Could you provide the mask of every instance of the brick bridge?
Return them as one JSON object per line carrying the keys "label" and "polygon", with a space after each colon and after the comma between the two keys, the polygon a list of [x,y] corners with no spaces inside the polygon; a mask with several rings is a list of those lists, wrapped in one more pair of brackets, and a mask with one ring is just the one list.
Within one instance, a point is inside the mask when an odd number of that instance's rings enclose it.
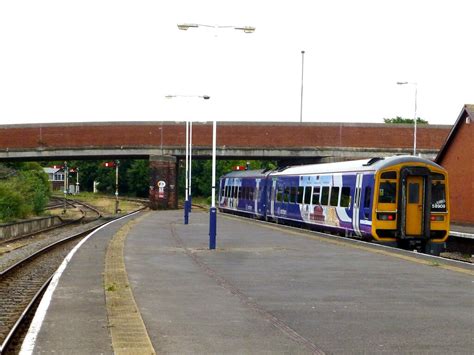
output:
{"label": "brick bridge", "polygon": [[[185,156],[185,124],[181,122],[109,122],[105,123],[76,123],[20,125],[0,125],[0,161],[17,160],[38,160],[134,158],[149,158],[152,171],[152,187],[158,179],[167,181],[165,198],[155,202],[155,207],[175,207],[177,202],[176,185],[176,163]],[[219,122],[217,128],[217,156],[221,159],[278,159],[282,164],[316,162],[353,159],[396,154],[411,153],[413,145],[413,125],[328,123],[293,123],[267,122],[251,123]],[[423,157],[434,158],[444,142],[452,126],[419,125],[417,135],[417,150]],[[193,123],[193,158],[209,158],[211,153],[212,135],[212,123]]]}

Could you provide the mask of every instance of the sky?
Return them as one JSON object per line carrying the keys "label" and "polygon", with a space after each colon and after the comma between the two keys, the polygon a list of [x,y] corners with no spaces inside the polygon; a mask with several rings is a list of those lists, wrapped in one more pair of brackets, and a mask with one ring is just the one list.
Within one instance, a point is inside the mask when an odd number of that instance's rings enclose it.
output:
{"label": "sky", "polygon": [[[204,1],[196,0],[151,1],[95,0],[2,0],[0,4],[0,124],[123,121],[273,121],[300,122],[301,88],[303,82],[303,122],[344,122],[383,123],[383,119],[399,116],[413,118],[415,113],[415,88],[417,93],[417,115],[433,124],[454,124],[464,104],[474,104],[473,36],[472,19],[474,4],[472,0],[429,1],[419,0],[295,0],[291,1],[273,0]],[[253,26],[257,30],[251,34],[229,28],[202,27],[179,31],[177,23],[194,23],[215,26]],[[202,100],[201,95],[210,95],[210,100]],[[400,81],[411,83],[407,85],[396,85]],[[177,95],[169,100],[166,95]]]}

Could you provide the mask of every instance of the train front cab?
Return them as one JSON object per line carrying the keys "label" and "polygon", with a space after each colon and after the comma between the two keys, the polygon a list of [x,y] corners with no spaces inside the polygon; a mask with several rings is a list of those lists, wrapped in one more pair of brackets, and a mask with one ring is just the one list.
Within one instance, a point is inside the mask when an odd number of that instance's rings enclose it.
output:
{"label": "train front cab", "polygon": [[378,242],[412,250],[416,249],[430,254],[437,255],[444,250],[445,242],[449,234],[449,202],[448,179],[446,172],[442,169],[426,163],[410,162],[389,167],[378,171],[375,177],[376,188],[374,198],[372,233],[374,237]]}

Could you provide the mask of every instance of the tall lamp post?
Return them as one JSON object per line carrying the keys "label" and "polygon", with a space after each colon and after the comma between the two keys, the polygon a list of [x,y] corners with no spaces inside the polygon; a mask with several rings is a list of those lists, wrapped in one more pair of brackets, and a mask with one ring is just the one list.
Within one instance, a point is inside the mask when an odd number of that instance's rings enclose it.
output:
{"label": "tall lamp post", "polygon": [[302,58],[302,62],[301,79],[301,93],[300,110],[300,123],[302,123],[303,111],[303,89],[304,71],[304,58],[305,50],[301,51]]}
{"label": "tall lamp post", "polygon": [[[215,204],[216,170],[216,119],[214,119],[213,122],[212,152],[212,171],[211,194],[210,224],[209,229],[209,249],[216,249],[216,238],[217,220],[217,216]],[[208,25],[201,24],[177,24],[179,30],[187,31],[190,28],[195,28],[204,27],[218,29],[223,29],[227,28],[232,29],[243,31],[245,33],[252,33],[255,31],[255,27],[249,26],[242,26],[244,27],[234,26]]]}
{"label": "tall lamp post", "polygon": [[[184,224],[189,224],[189,213],[191,210],[191,202],[192,196],[191,189],[192,181],[191,183],[192,173],[192,120],[186,120],[185,131],[186,129],[185,155],[185,191],[184,214]],[[209,100],[211,96],[205,95],[168,95],[164,98],[170,99],[180,97],[188,97],[201,98],[205,100]]]}
{"label": "tall lamp post", "polygon": [[397,82],[397,85],[406,85],[411,84],[409,85],[414,85],[415,89],[414,104],[414,129],[413,148],[413,153],[414,157],[416,155],[417,143],[417,83],[415,82]]}

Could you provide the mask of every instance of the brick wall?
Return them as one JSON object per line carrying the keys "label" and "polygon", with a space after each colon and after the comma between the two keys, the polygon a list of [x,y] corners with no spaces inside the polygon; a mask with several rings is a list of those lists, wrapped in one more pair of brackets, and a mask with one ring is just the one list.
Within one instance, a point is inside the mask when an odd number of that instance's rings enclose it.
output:
{"label": "brick wall", "polygon": [[464,119],[459,122],[455,132],[455,136],[451,137],[450,144],[443,157],[439,163],[447,169],[449,175],[450,199],[451,218],[452,222],[474,224],[474,205],[473,201],[474,197],[474,121],[467,125]]}
{"label": "brick wall", "polygon": [[[329,147],[397,148],[408,148],[413,146],[413,127],[408,125],[368,124],[292,123],[217,123],[217,146],[254,148]],[[0,126],[0,149],[10,150],[40,147],[52,148],[67,147],[126,147],[161,146],[170,147],[183,146],[185,141],[185,132],[184,123],[113,123],[75,124],[23,125]],[[419,149],[439,149],[450,130],[450,126],[423,126],[418,126],[417,145]],[[212,124],[194,123],[193,128],[193,146],[210,147],[212,140]]]}
{"label": "brick wall", "polygon": [[149,164],[150,168],[150,193],[149,191],[150,207],[153,209],[175,209],[178,207],[177,184],[177,166],[175,157],[165,156],[151,156]]}

